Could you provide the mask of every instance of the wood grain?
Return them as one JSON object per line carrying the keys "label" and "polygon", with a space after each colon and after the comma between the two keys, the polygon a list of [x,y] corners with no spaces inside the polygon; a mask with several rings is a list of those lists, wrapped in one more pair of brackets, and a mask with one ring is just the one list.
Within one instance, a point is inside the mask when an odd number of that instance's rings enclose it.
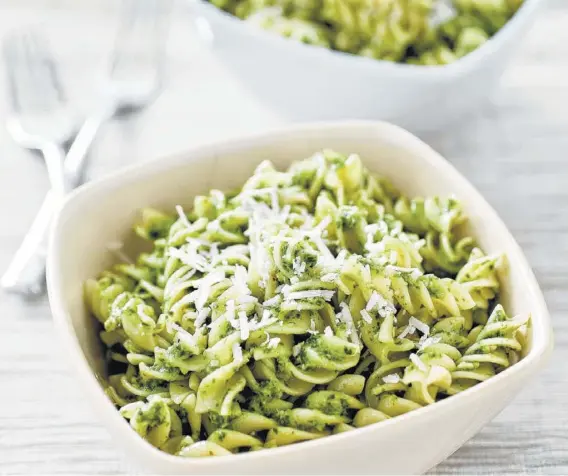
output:
{"label": "wood grain", "polygon": [[[568,5],[566,0],[551,0],[521,48],[498,88],[480,113],[467,117],[447,130],[424,138],[453,162],[481,191],[497,209],[523,247],[545,293],[555,326],[556,348],[551,364],[501,415],[444,463],[432,470],[432,474],[568,474],[568,242]],[[0,295],[0,474],[124,474],[131,471],[87,404],[54,335],[46,300],[26,305],[13,296]],[[181,150],[196,143],[278,125],[284,121],[250,97],[213,57],[196,46],[184,8],[180,1],[170,41],[169,79],[164,93],[150,109],[127,121],[116,121],[106,126],[93,152],[89,176],[97,177],[126,164]],[[99,65],[110,44],[108,26],[116,15],[116,4],[110,0],[77,2],[69,0],[3,0],[0,5],[0,35],[12,28],[31,23],[43,22],[68,73],[71,93],[85,112],[96,98],[92,72]],[[35,157],[18,149],[0,127],[0,270],[4,269],[22,237],[46,191],[47,183],[43,165]],[[5,113],[5,102],[0,99],[0,117]]]}

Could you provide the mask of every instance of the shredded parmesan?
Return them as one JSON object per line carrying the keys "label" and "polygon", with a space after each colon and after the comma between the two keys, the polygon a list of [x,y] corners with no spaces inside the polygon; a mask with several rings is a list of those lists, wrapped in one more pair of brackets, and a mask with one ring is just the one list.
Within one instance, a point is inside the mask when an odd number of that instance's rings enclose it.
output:
{"label": "shredded parmesan", "polygon": [[241,338],[244,342],[249,336],[249,325],[247,316],[245,312],[241,310],[238,314],[239,318],[239,323]]}
{"label": "shredded parmesan", "polygon": [[292,349],[292,355],[295,357],[297,357],[300,353],[302,345],[302,343],[297,343],[299,344],[294,345]]}
{"label": "shredded parmesan", "polygon": [[272,209],[274,213],[278,213],[279,211],[279,200],[278,191],[276,187],[272,187],[270,192],[271,196],[271,201]]}
{"label": "shredded parmesan", "polygon": [[401,339],[405,338],[408,335],[413,334],[416,330],[411,324],[407,325],[398,337]]}
{"label": "shredded parmesan", "polygon": [[379,297],[378,295],[374,290],[365,308],[366,311],[370,312],[379,302]]}
{"label": "shredded parmesan", "polygon": [[[260,322],[252,324],[253,323],[249,324],[249,329],[252,331],[261,329],[269,326],[278,321],[278,319],[274,317],[272,317],[271,312],[268,310],[264,310]],[[281,326],[283,324],[282,320],[281,322]]]}
{"label": "shredded parmesan", "polygon": [[235,302],[234,300],[230,300],[228,301],[227,302],[226,309],[226,313],[227,321],[231,324],[234,329],[239,329],[240,325],[239,326],[239,322],[236,318],[236,311]]}
{"label": "shredded parmesan", "polygon": [[212,310],[209,308],[202,308],[198,313],[197,317],[195,321],[195,325],[196,329],[198,329],[202,326]]}
{"label": "shredded parmesan", "polygon": [[395,384],[401,381],[399,374],[390,374],[385,376],[382,379],[384,383],[391,384]]}
{"label": "shredded parmesan", "polygon": [[247,295],[251,293],[247,283],[248,279],[246,268],[242,267],[244,266],[236,265],[234,275],[232,281],[235,286],[238,290],[239,293],[243,295]]}
{"label": "shredded parmesan", "polygon": [[199,311],[203,308],[209,296],[211,289],[211,287],[221,281],[225,278],[225,271],[218,271],[212,272],[205,277],[200,284],[198,291],[198,295],[195,301],[196,307]]}
{"label": "shredded parmesan", "polygon": [[316,230],[321,233],[324,230],[328,227],[331,222],[331,219],[329,215],[327,216],[326,216],[317,224],[315,230],[313,231],[317,231]]}
{"label": "shredded parmesan", "polygon": [[357,333],[352,316],[350,310],[348,306],[345,302],[341,302],[340,305],[341,310],[340,315],[342,320],[346,323],[347,327],[348,333],[353,343],[361,347],[361,342]]}
{"label": "shredded parmesan", "polygon": [[428,325],[419,320],[414,317],[410,317],[409,320],[409,325],[410,325],[421,332],[423,334],[427,336],[429,335],[430,329]]}
{"label": "shredded parmesan", "polygon": [[312,298],[316,298],[321,297],[327,301],[331,300],[336,291],[333,290],[309,290],[305,291],[290,292],[286,297],[289,300],[307,299]]}
{"label": "shredded parmesan", "polygon": [[293,262],[293,268],[294,272],[298,275],[300,275],[304,273],[306,269],[306,263],[301,261],[299,257],[296,257]]}
{"label": "shredded parmesan", "polygon": [[178,248],[170,247],[169,252],[170,256],[177,258],[183,263],[196,269],[199,271],[204,272],[207,270],[208,266],[206,261],[204,257],[196,253],[195,247],[191,247],[189,251],[184,251]]}
{"label": "shredded parmesan", "polygon": [[336,281],[339,277],[340,276],[336,273],[327,273],[321,277],[321,281],[326,282],[332,282]]}
{"label": "shredded parmesan", "polygon": [[324,335],[328,337],[332,337],[333,336],[333,332],[330,326],[326,326],[326,328],[324,330]]}
{"label": "shredded parmesan", "polygon": [[191,225],[181,205],[176,205],[175,208],[178,214],[181,221],[184,225],[185,227],[189,228],[192,226]]}
{"label": "shredded parmesan", "polygon": [[263,306],[268,307],[277,306],[280,302],[280,297],[277,295],[276,295],[266,301],[264,301]]}
{"label": "shredded parmesan", "polygon": [[281,339],[277,337],[270,339],[267,344],[267,347],[271,349],[276,348],[280,342]]}
{"label": "shredded parmesan", "polygon": [[427,371],[427,368],[423,361],[422,361],[418,355],[413,353],[413,354],[410,355],[410,359],[419,370],[423,371]]}
{"label": "shredded parmesan", "polygon": [[426,337],[426,335],[425,335],[420,339],[419,344],[419,350],[423,350],[428,347],[432,345],[434,345],[441,341],[441,337],[437,336],[430,337]]}
{"label": "shredded parmesan", "polygon": [[373,320],[369,313],[364,309],[362,309],[360,313],[364,321],[368,323],[372,323],[373,321]]}
{"label": "shredded parmesan", "polygon": [[237,363],[241,363],[243,360],[243,354],[241,346],[237,343],[234,343],[232,347],[234,361]]}
{"label": "shredded parmesan", "polygon": [[371,272],[370,267],[367,263],[363,268],[363,277],[366,282],[371,282],[372,280]]}

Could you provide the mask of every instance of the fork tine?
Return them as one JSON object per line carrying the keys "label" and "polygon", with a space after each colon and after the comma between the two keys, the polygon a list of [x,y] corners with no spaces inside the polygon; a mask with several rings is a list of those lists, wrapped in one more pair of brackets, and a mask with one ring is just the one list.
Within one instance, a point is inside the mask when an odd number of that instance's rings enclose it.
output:
{"label": "fork tine", "polygon": [[20,112],[26,111],[47,112],[65,101],[62,85],[60,81],[55,63],[46,40],[42,35],[34,31],[26,31],[11,34],[4,40],[3,49],[8,82],[9,99],[15,111]]}
{"label": "fork tine", "polygon": [[111,75],[115,74],[120,68],[126,68],[134,66],[145,66],[152,70],[156,70],[160,68],[164,53],[165,39],[168,29],[168,25],[172,4],[172,0],[124,0],[122,4],[122,10],[119,22],[118,29],[110,62]]}
{"label": "fork tine", "polygon": [[50,85],[49,92],[51,93],[50,97],[57,103],[62,103],[66,100],[58,70],[53,55],[46,38],[41,37],[35,31],[30,34],[32,47],[35,54],[37,63],[40,67],[41,74],[40,81],[46,79],[48,80],[46,84]]}

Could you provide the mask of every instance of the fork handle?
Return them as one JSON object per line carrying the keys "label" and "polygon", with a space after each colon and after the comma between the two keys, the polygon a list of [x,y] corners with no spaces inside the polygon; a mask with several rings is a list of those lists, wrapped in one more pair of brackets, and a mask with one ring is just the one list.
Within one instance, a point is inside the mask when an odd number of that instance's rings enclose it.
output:
{"label": "fork handle", "polygon": [[7,290],[33,297],[43,294],[45,290],[45,271],[49,231],[51,220],[55,212],[62,202],[69,189],[68,181],[65,175],[64,166],[65,153],[60,145],[53,143],[48,143],[41,149],[44,156],[50,182],[51,188],[30,228],[0,281],[1,286]]}
{"label": "fork handle", "polygon": [[48,143],[41,149],[46,165],[48,173],[50,184],[55,196],[61,201],[69,190],[68,182],[66,178],[64,167],[65,153],[64,149],[58,144],[54,143]]}
{"label": "fork handle", "polygon": [[113,116],[116,111],[116,106],[111,102],[103,104],[97,111],[87,118],[78,133],[69,150],[65,159],[64,167],[66,178],[71,188],[77,187],[82,182],[82,176],[89,150],[102,124]]}
{"label": "fork handle", "polygon": [[32,297],[42,295],[45,290],[45,268],[49,227],[57,206],[57,197],[54,192],[50,190],[47,195],[29,230],[15,254],[0,282],[1,286],[7,290]]}

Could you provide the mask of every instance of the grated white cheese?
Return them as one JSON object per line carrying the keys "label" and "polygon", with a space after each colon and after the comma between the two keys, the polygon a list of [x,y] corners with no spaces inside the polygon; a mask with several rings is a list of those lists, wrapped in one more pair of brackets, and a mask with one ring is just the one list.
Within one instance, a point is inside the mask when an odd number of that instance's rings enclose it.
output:
{"label": "grated white cheese", "polygon": [[332,282],[336,281],[339,277],[340,276],[336,273],[328,273],[319,278],[324,282]]}
{"label": "grated white cheese", "polygon": [[328,227],[331,222],[331,219],[329,215],[327,216],[325,216],[316,226],[314,230],[320,232],[320,233]]}
{"label": "grated white cheese", "polygon": [[420,331],[420,332],[426,336],[428,336],[430,331],[430,329],[428,325],[419,320],[414,317],[410,317],[409,320],[409,325]]}
{"label": "grated white cheese", "polygon": [[371,282],[372,280],[371,272],[369,264],[366,264],[363,268],[363,277],[366,282]]}
{"label": "grated white cheese", "polygon": [[379,298],[378,294],[374,291],[373,291],[369,300],[366,305],[365,310],[369,312],[370,311],[378,304],[379,304]]}
{"label": "grated white cheese", "polygon": [[391,384],[395,384],[401,381],[399,374],[390,374],[385,376],[382,379],[384,383]]}
{"label": "grated white cheese", "polygon": [[305,291],[290,292],[286,297],[289,300],[307,299],[312,298],[316,298],[320,297],[327,301],[330,301],[335,293],[335,290],[309,290]]}
{"label": "grated white cheese", "polygon": [[270,339],[267,344],[267,347],[271,349],[276,348],[280,342],[281,339],[279,337],[275,337],[275,338]]}
{"label": "grated white cheese", "polygon": [[244,295],[247,295],[251,293],[250,289],[248,287],[248,277],[247,273],[246,268],[240,265],[236,265],[234,275],[232,281],[234,285],[238,290],[238,292]]}
{"label": "grated white cheese", "polygon": [[457,11],[454,5],[448,0],[440,0],[435,3],[429,18],[429,26],[434,29],[440,25],[447,22],[453,18],[457,16]]}
{"label": "grated white cheese", "polygon": [[425,335],[420,339],[419,344],[419,350],[423,350],[428,347],[432,345],[434,345],[440,342],[441,341],[441,337],[437,336],[430,337],[426,337],[426,335]]}
{"label": "grated white cheese", "polygon": [[239,326],[239,322],[236,318],[236,311],[235,302],[234,300],[230,300],[228,301],[227,302],[226,309],[226,313],[225,314],[227,318],[227,321],[231,324],[234,329],[239,329],[240,325]]}
{"label": "grated white cheese", "polygon": [[193,345],[195,345],[195,340],[193,335],[181,327],[181,326],[174,322],[168,321],[166,325],[166,329],[172,334],[174,330],[177,332],[176,337],[179,339],[189,341]]}
{"label": "grated white cheese", "polygon": [[272,209],[275,214],[279,213],[279,201],[278,190],[276,187],[272,187],[270,192],[271,196],[271,203]]}
{"label": "grated white cheese", "polygon": [[302,345],[302,343],[297,343],[299,344],[294,345],[292,349],[292,354],[295,358],[296,357],[300,354]]}
{"label": "grated white cheese", "polygon": [[[279,320],[275,317],[271,317],[272,315],[270,311],[268,310],[264,310],[260,322],[256,322],[253,324],[249,324],[249,329],[252,331],[261,329],[265,327],[267,327],[278,321]],[[281,322],[281,325],[283,325],[283,322]]]}
{"label": "grated white cheese", "polygon": [[241,339],[242,340],[244,341],[248,339],[249,335],[249,325],[247,316],[245,312],[241,310],[238,314],[239,318],[239,323]]}
{"label": "grated white cheese", "polygon": [[204,239],[193,237],[186,237],[186,242],[191,244],[193,245],[211,247],[212,243],[209,241]]}
{"label": "grated white cheese", "polygon": [[280,215],[280,220],[282,223],[286,223],[286,221],[289,215],[291,210],[291,206],[289,205],[285,205],[282,209]]}
{"label": "grated white cheese", "polygon": [[225,272],[222,270],[212,272],[203,278],[200,284],[198,291],[198,295],[195,301],[195,303],[197,310],[201,310],[204,306],[209,296],[211,289],[211,287],[221,281],[225,278]]}
{"label": "grated white cheese", "polygon": [[421,277],[423,274],[420,270],[416,269],[414,269],[410,275],[412,279],[416,279],[415,280]]}
{"label": "grated white cheese", "polygon": [[175,207],[176,211],[178,214],[180,219],[184,225],[185,226],[188,228],[192,227],[191,226],[191,224],[188,219],[182,207],[183,206],[177,205]]}
{"label": "grated white cheese", "polygon": [[339,267],[341,267],[344,263],[345,260],[347,256],[347,251],[344,249],[342,249],[338,254],[337,258],[335,260],[335,264]]}
{"label": "grated white cheese", "polygon": [[394,305],[387,300],[382,294],[378,293],[375,294],[377,294],[378,308],[379,315],[381,315],[381,317],[386,317],[386,314],[394,314],[396,313],[396,309]]}
{"label": "grated white cheese", "polygon": [[352,316],[350,310],[348,306],[345,302],[341,302],[340,305],[341,310],[340,314],[341,318],[347,325],[348,333],[353,343],[361,347],[361,342],[357,333]]}
{"label": "grated white cheese", "polygon": [[364,309],[363,308],[360,312],[361,316],[365,322],[370,323],[374,322],[373,321],[373,320],[369,313]]}
{"label": "grated white cheese", "polygon": [[203,272],[207,271],[208,267],[207,263],[204,257],[196,253],[195,246],[192,246],[189,251],[185,251],[177,248],[171,247],[168,249],[170,256],[179,259],[182,263],[192,267],[199,271]]}
{"label": "grated white cheese", "polygon": [[233,354],[233,358],[236,363],[241,363],[243,360],[243,354],[241,346],[237,343],[234,343],[232,347]]}
{"label": "grated white cheese", "polygon": [[409,357],[410,359],[419,370],[423,371],[427,371],[427,367],[417,354],[412,353]]}
{"label": "grated white cheese", "polygon": [[198,329],[202,326],[209,315],[211,311],[211,309],[207,307],[200,310],[195,321],[195,325],[196,329]]}
{"label": "grated white cheese", "polygon": [[326,328],[324,330],[324,335],[328,337],[332,337],[333,336],[333,332],[330,326],[326,326]]}
{"label": "grated white cheese", "polygon": [[295,274],[300,275],[304,273],[306,269],[306,263],[302,261],[301,261],[299,257],[296,257],[293,262],[293,269]]}
{"label": "grated white cheese", "polygon": [[404,338],[408,335],[413,334],[416,330],[411,324],[407,325],[398,337],[399,339],[403,339]]}
{"label": "grated white cheese", "polygon": [[263,306],[268,307],[277,306],[280,302],[280,297],[277,295],[269,299],[265,301],[264,300]]}

